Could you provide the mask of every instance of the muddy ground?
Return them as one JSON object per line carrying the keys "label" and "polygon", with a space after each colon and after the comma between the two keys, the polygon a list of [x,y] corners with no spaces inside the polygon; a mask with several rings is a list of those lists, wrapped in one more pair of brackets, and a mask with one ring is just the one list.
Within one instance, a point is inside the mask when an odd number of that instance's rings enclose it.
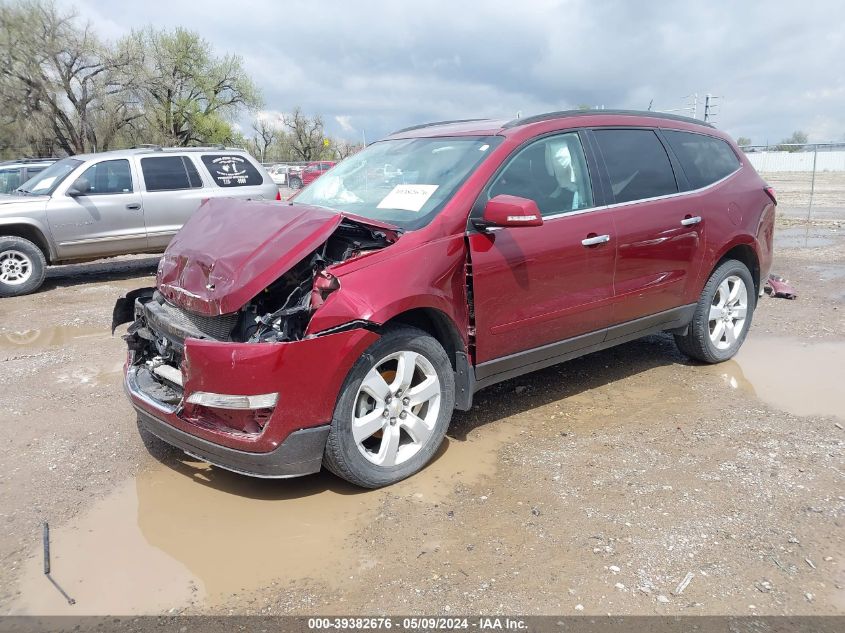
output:
{"label": "muddy ground", "polygon": [[[762,299],[747,343],[736,359],[717,366],[694,365],[679,354],[668,336],[652,337],[513,380],[479,393],[473,411],[457,414],[438,459],[419,475],[383,491],[359,491],[326,474],[288,481],[252,480],[201,464],[156,442],[142,443],[120,384],[124,343],[107,332],[113,301],[127,290],[152,283],[157,258],[144,256],[53,269],[41,293],[0,303],[0,614],[95,613],[325,613],[844,614],[845,606],[845,228],[831,223],[809,227],[782,225],[774,270],[796,283],[799,300]],[[40,571],[41,522],[52,525],[53,577],[78,602],[70,607]]]}

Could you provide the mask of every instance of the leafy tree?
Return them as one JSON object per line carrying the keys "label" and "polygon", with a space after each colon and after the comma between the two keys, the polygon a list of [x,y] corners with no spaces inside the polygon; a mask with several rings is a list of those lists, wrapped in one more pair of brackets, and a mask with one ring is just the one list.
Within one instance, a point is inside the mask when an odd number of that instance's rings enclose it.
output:
{"label": "leafy tree", "polygon": [[200,143],[218,143],[234,137],[230,122],[245,109],[251,110],[261,106],[261,97],[258,89],[246,74],[240,56],[228,54],[221,57],[213,56],[210,44],[196,33],[180,28],[170,31],[147,27],[128,36],[121,44],[122,48],[139,52],[141,59],[139,71],[138,95],[153,133],[166,143],[184,146]]}
{"label": "leafy tree", "polygon": [[302,113],[301,108],[297,106],[292,113],[284,117],[283,121],[290,138],[290,147],[294,160],[303,161],[309,161],[318,160],[322,155],[325,148],[324,143],[324,130],[322,118],[319,114],[311,118]]}
{"label": "leafy tree", "polygon": [[112,51],[101,42],[92,31],[90,24],[78,24],[76,12],[60,10],[51,0],[20,0],[13,3],[0,5],[0,108],[7,124],[20,122],[16,130],[19,138],[27,139],[30,145],[48,147],[48,133],[61,150],[69,154],[107,149],[117,133],[142,115],[131,97],[133,78],[131,70],[134,60],[124,51]]}
{"label": "leafy tree", "polygon": [[799,130],[794,132],[790,137],[783,139],[777,149],[781,151],[796,152],[802,149],[794,144],[806,144],[808,141],[808,135],[804,132]]}

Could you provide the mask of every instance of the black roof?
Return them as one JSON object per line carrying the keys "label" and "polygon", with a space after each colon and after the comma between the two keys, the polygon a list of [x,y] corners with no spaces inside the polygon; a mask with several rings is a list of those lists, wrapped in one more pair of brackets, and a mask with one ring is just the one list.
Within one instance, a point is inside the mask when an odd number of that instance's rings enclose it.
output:
{"label": "black roof", "polygon": [[557,118],[564,118],[582,116],[609,115],[625,115],[666,119],[680,121],[699,125],[714,128],[711,124],[694,118],[668,113],[664,113],[653,111],[621,110],[603,110],[569,110],[546,113],[524,118],[513,119],[503,126],[506,129]]}

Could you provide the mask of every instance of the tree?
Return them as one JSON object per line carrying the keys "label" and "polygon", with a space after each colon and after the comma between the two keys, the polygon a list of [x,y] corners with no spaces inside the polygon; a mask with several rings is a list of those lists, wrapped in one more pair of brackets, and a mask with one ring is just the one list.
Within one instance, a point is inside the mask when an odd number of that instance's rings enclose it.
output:
{"label": "tree", "polygon": [[310,118],[302,113],[301,108],[297,106],[292,113],[283,118],[284,124],[288,131],[290,137],[291,151],[295,160],[304,161],[318,160],[322,155],[324,148],[324,135],[323,122],[320,114]]}
{"label": "tree", "polygon": [[253,121],[252,128],[254,132],[252,143],[254,147],[256,156],[262,162],[268,162],[268,151],[272,145],[278,141],[280,136],[280,131],[276,125],[265,116],[259,116]]}
{"label": "tree", "polygon": [[332,148],[338,160],[343,160],[361,150],[364,146],[359,143],[354,143],[344,140],[340,140],[332,142]]}
{"label": "tree", "polygon": [[794,132],[790,137],[783,139],[777,149],[781,151],[795,152],[801,150],[801,147],[797,147],[794,145],[800,145],[807,144],[808,140],[808,135],[804,132],[799,130]]}
{"label": "tree", "polygon": [[121,43],[124,48],[140,51],[142,58],[139,73],[138,94],[144,106],[145,115],[155,134],[167,143],[183,146],[199,143],[212,143],[225,142],[234,136],[230,123],[245,109],[252,110],[261,106],[260,92],[245,72],[240,56],[228,54],[221,57],[214,56],[209,43],[197,34],[182,28],[170,31],[148,28],[134,32]]}
{"label": "tree", "polygon": [[116,133],[142,115],[131,97],[133,59],[123,51],[118,52],[108,49],[92,32],[90,24],[79,25],[75,11],[60,11],[51,0],[20,0],[16,3],[0,5],[0,107],[7,123],[19,121],[18,134],[27,139],[29,144],[37,146],[52,136],[59,147],[68,154],[106,149]]}
{"label": "tree", "polygon": [[747,137],[741,136],[736,139],[736,143],[741,147],[748,146],[750,146],[752,143],[751,139]]}

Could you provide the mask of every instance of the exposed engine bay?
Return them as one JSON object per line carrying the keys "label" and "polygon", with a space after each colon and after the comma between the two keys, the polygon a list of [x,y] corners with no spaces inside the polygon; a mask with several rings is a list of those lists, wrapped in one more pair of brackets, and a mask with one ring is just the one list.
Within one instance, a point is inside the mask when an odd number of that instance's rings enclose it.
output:
{"label": "exposed engine bay", "polygon": [[339,287],[339,281],[326,270],[330,266],[385,247],[391,243],[385,233],[371,228],[344,221],[324,244],[269,286],[242,309],[236,326],[232,332],[230,340],[242,342],[279,342],[300,340],[303,336],[312,312],[321,306],[324,300]]}

